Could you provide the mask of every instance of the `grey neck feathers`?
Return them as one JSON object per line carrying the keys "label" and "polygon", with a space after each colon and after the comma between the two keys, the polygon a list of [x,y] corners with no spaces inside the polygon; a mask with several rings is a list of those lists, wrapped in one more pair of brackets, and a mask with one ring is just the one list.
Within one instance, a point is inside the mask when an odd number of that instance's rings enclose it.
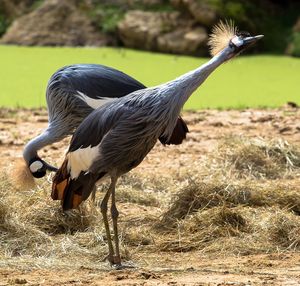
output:
{"label": "grey neck feathers", "polygon": [[28,142],[25,147],[23,152],[23,156],[28,165],[30,160],[38,156],[37,151],[46,146],[58,141],[64,137],[60,137],[56,136],[53,130],[50,126],[45,130],[44,129],[43,133]]}
{"label": "grey neck feathers", "polygon": [[183,106],[188,99],[192,94],[207,78],[214,70],[227,60],[229,55],[232,51],[231,48],[227,47],[209,61],[198,68],[183,75],[179,77],[174,80],[160,86],[161,90],[165,97],[168,107],[168,118],[170,119],[170,123],[167,127],[163,135],[167,137],[171,136],[173,129],[176,123],[177,118],[180,113]]}
{"label": "grey neck feathers", "polygon": [[184,104],[193,93],[207,78],[211,73],[223,63],[228,59],[228,55],[232,50],[228,47],[223,50],[206,63],[196,69],[185,74],[166,84],[167,88],[174,90],[173,96],[177,97],[179,102],[175,105],[180,105],[180,110]]}

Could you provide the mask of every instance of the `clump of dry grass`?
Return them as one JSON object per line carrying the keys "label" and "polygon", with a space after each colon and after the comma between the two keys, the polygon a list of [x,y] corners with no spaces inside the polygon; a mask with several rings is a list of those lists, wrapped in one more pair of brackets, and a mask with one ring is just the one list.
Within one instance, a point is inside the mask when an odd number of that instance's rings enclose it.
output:
{"label": "clump of dry grass", "polygon": [[84,204],[79,210],[71,210],[67,212],[63,213],[61,206],[56,204],[52,202],[48,199],[43,198],[35,204],[24,213],[24,219],[28,221],[42,231],[50,235],[61,234],[72,234],[76,232],[82,232],[87,231],[97,225],[101,219],[100,214],[96,211],[94,207],[91,207],[91,203]]}
{"label": "clump of dry grass", "polygon": [[199,250],[208,253],[220,253],[243,254],[266,253],[281,250],[299,250],[300,246],[299,242],[300,218],[290,213],[286,210],[275,207],[266,208],[264,207],[256,209],[241,206],[233,208],[228,208],[223,206],[220,206],[200,211],[198,211],[182,220],[178,221],[171,232],[165,233],[165,236],[156,236],[156,246],[159,250],[168,251],[186,251]]}
{"label": "clump of dry grass", "polygon": [[116,198],[118,202],[124,202],[133,203],[146,206],[154,206],[158,207],[159,206],[159,202],[156,196],[151,192],[142,191],[133,189],[127,186],[124,188],[125,187],[120,187],[117,192]]}
{"label": "clump of dry grass", "polygon": [[215,166],[215,168],[224,170],[234,177],[241,178],[247,178],[247,177],[263,179],[273,179],[293,176],[293,171],[299,174],[300,168],[300,148],[294,145],[290,144],[286,141],[281,139],[277,140],[267,141],[260,138],[250,139],[239,137],[231,137],[224,140],[224,142],[220,144],[216,154],[214,154],[209,163]]}
{"label": "clump of dry grass", "polygon": [[[22,255],[29,255],[33,257],[48,257],[57,258],[63,256],[65,258],[76,257],[81,254],[83,259],[91,256],[91,253],[96,251],[98,254],[97,260],[106,253],[106,245],[104,239],[100,213],[90,204],[84,205],[81,210],[74,210],[65,215],[61,210],[60,204],[49,199],[50,194],[48,190],[44,189],[48,184],[37,189],[28,191],[16,190],[8,181],[6,176],[1,176],[0,193],[0,256],[10,257],[14,257]],[[81,232],[85,234],[82,238],[80,235]]]}
{"label": "clump of dry grass", "polygon": [[183,219],[199,210],[203,210],[219,206],[235,207],[243,205],[252,207],[273,206],[277,206],[288,209],[299,215],[300,203],[299,188],[297,186],[278,185],[276,189],[271,185],[265,184],[263,185],[259,185],[249,181],[236,181],[232,184],[217,181],[213,183],[203,183],[199,178],[189,182],[187,186],[183,187],[174,197],[169,207],[162,215],[160,221],[155,225],[159,228],[166,229],[172,228],[178,220]]}
{"label": "clump of dry grass", "polygon": [[227,207],[223,207],[217,212],[216,212],[212,218],[212,222],[216,225],[221,226],[231,226],[233,230],[245,230],[247,225],[247,223],[244,217],[238,212],[232,209],[226,208]]}
{"label": "clump of dry grass", "polygon": [[159,196],[167,191],[170,182],[169,178],[167,178],[161,174],[157,174],[157,176],[145,174],[146,173],[136,172],[131,172],[127,174],[126,174],[121,177],[120,178],[118,182],[118,191],[127,188],[128,190],[131,189],[134,191],[138,191],[147,195],[147,197],[149,193],[150,195],[155,193],[156,196]]}
{"label": "clump of dry grass", "polygon": [[287,249],[294,249],[296,250],[300,248],[300,218],[295,219],[293,215],[289,213],[284,213],[281,211],[275,213],[273,217],[270,220],[271,227],[270,228],[270,237],[272,241],[275,245],[279,245]]}
{"label": "clump of dry grass", "polygon": [[138,247],[143,246],[147,246],[153,244],[155,239],[153,234],[147,225],[145,225],[141,227],[127,227],[129,228],[123,230],[122,237],[123,241],[129,246]]}
{"label": "clump of dry grass", "polygon": [[[50,183],[45,181],[34,189],[17,189],[8,179],[6,175],[1,177],[0,190],[0,257],[8,257],[13,258],[25,255],[47,259],[49,264],[54,264],[57,260],[72,264],[76,258],[77,264],[99,263],[107,254],[107,244],[100,209],[89,200],[82,205],[79,210],[73,210],[63,213],[59,202],[50,199]],[[119,203],[123,202],[131,208],[130,203],[143,211],[142,216],[137,214],[134,206],[131,214],[123,215],[120,207],[121,214],[119,227],[123,256],[124,260],[130,256],[126,246],[137,247],[152,244],[153,240],[149,239],[149,224],[153,224],[153,218],[148,217],[145,207],[152,207],[157,209],[158,201],[154,195],[153,186],[146,183],[142,179],[133,189],[129,187],[129,183],[118,188]],[[142,192],[139,188],[141,183],[147,192]]]}
{"label": "clump of dry grass", "polygon": [[51,240],[39,230],[33,227],[20,219],[19,214],[16,210],[16,207],[13,203],[14,199],[12,197],[16,194],[10,194],[11,189],[11,185],[7,181],[1,178],[1,182],[0,217],[0,242],[2,249],[4,248],[6,252],[12,255],[20,255],[26,253],[35,253],[38,255],[45,253],[44,250],[45,245],[51,244]]}
{"label": "clump of dry grass", "polygon": [[[161,199],[164,195],[168,186],[167,181],[164,177],[160,179],[151,177],[138,173],[129,173],[119,178],[116,193],[116,198],[117,202],[128,203],[133,203],[146,206],[152,206],[159,207]],[[98,187],[98,191],[104,193],[107,191],[110,183],[108,179],[106,182],[102,182]]]}
{"label": "clump of dry grass", "polygon": [[166,251],[185,251],[198,250],[215,253],[219,251],[244,254],[274,251],[280,249],[299,249],[300,218],[298,214],[300,203],[299,187],[297,183],[289,185],[281,182],[274,188],[273,180],[262,184],[245,181],[234,181],[233,185],[220,181],[204,183],[198,178],[187,183],[174,197],[168,209],[164,211],[158,222],[154,225],[153,229],[157,234],[155,244],[158,249]]}
{"label": "clump of dry grass", "polygon": [[300,214],[300,195],[299,180],[297,180],[292,184],[288,181],[280,180],[278,181],[274,181],[274,184],[266,183],[261,189],[261,191],[257,191],[258,189],[256,188],[256,193],[257,193],[256,197],[261,201],[262,205],[269,206],[279,206],[280,208],[288,210],[299,216]]}
{"label": "clump of dry grass", "polygon": [[179,219],[183,219],[194,212],[200,210],[211,208],[218,206],[234,206],[240,204],[245,204],[250,201],[251,193],[251,188],[247,186],[235,186],[222,183],[204,183],[197,181],[189,181],[188,186],[182,188],[175,196],[170,207],[162,216],[157,225],[158,227],[169,228]]}
{"label": "clump of dry grass", "polygon": [[165,251],[189,251],[197,249],[205,249],[217,240],[223,238],[242,236],[243,233],[249,231],[250,228],[247,220],[239,209],[232,209],[222,206],[215,207],[197,212],[181,221],[177,221],[176,227],[175,227],[173,232],[169,233],[158,240],[158,248]]}

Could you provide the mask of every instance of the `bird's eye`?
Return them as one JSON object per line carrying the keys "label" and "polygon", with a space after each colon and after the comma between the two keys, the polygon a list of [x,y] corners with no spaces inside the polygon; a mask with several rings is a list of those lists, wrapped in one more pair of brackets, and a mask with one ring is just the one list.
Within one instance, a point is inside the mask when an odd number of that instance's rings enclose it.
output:
{"label": "bird's eye", "polygon": [[237,36],[241,37],[239,38],[243,38],[250,37],[251,36],[249,32],[245,31],[241,31],[237,33]]}

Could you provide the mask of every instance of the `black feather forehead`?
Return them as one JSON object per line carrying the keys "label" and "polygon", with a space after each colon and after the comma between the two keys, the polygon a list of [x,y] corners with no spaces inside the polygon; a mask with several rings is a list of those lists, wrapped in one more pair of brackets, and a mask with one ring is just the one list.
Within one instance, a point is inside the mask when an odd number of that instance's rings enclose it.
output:
{"label": "black feather forehead", "polygon": [[213,57],[223,49],[228,46],[229,41],[238,33],[238,29],[237,28],[232,20],[228,20],[230,21],[224,21],[226,22],[221,21],[212,28],[212,32],[209,37],[208,44],[210,51],[210,53]]}

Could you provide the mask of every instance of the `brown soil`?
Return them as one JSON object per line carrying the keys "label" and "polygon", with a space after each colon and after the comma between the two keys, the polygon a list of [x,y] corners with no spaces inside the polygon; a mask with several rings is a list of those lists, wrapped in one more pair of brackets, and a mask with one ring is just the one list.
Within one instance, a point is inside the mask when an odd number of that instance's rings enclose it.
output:
{"label": "brown soil", "polygon": [[[300,285],[300,252],[279,249],[277,253],[265,254],[239,255],[231,253],[208,253],[198,250],[183,252],[161,251],[136,247],[130,254],[130,259],[135,262],[136,269],[112,270],[107,262],[99,260],[90,264],[80,263],[80,255],[76,261],[66,263],[65,260],[54,262],[48,261],[45,257],[27,256],[0,258],[0,285],[114,285],[281,285]],[[249,138],[255,138],[259,137],[269,140],[276,138],[280,138],[298,146],[300,145],[300,109],[289,107],[275,110],[216,111],[212,110],[184,113],[183,117],[187,120],[190,130],[187,139],[183,145],[164,147],[158,144],[141,165],[132,172],[133,177],[144,173],[150,178],[161,174],[164,179],[183,176],[183,173],[197,170],[197,166],[213,152],[218,144],[223,138],[234,135],[239,135]],[[9,111],[1,109],[0,114],[0,152],[1,156],[0,167],[3,171],[12,164],[15,158],[21,156],[24,143],[38,134],[47,126],[47,114],[45,110],[23,111]],[[123,202],[119,204],[121,215],[120,219],[125,216],[135,218],[151,210],[152,214],[161,214],[160,208],[131,204]],[[41,157],[56,165],[62,161],[64,151],[69,143],[68,139],[46,148],[39,153]],[[295,176],[293,183],[299,182],[299,176]],[[132,220],[133,225],[139,222]]]}
{"label": "brown soil", "polygon": [[187,254],[165,255],[156,254],[156,257],[147,257],[149,266],[143,268],[120,270],[112,270],[108,267],[100,269],[91,268],[83,266],[79,269],[74,270],[70,269],[24,269],[20,270],[16,267],[1,269],[0,274],[1,280],[0,285],[15,285],[19,284],[32,285],[134,285],[203,285],[216,285],[220,286],[231,285],[237,285],[241,286],[252,285],[299,285],[300,281],[300,254],[282,254],[260,255],[241,257],[232,257],[213,259],[205,257],[198,253]]}

